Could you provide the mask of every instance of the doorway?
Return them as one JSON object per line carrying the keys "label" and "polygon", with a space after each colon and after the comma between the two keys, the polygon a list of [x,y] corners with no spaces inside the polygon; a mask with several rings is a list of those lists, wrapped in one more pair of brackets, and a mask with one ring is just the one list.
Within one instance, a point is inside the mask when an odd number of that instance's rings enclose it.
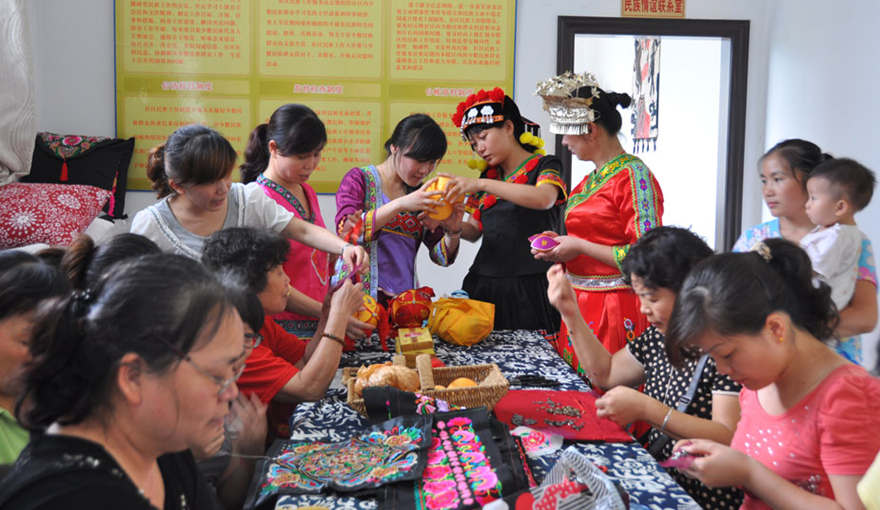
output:
{"label": "doorway", "polygon": [[[633,94],[636,55],[648,40],[655,50],[654,99],[651,138],[645,138],[645,125],[638,134],[633,129],[633,107],[622,111],[623,123],[621,131],[624,148],[640,157],[654,173],[664,193],[664,224],[688,227],[701,236],[717,251],[728,250],[739,236],[741,211],[748,31],[749,21],[681,20],[651,20],[611,18],[559,17],[559,27],[557,71],[592,72],[604,90]],[[593,169],[593,165],[576,159],[561,143],[561,136],[557,136],[556,153],[561,157],[570,189]]]}

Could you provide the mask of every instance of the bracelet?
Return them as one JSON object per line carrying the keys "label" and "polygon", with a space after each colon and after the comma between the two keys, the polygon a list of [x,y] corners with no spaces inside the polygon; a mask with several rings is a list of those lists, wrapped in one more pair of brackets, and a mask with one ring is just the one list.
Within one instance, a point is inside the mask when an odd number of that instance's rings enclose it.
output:
{"label": "bracelet", "polygon": [[673,408],[670,407],[667,412],[659,429],[659,433],[664,433],[665,429],[673,411]]}
{"label": "bracelet", "polygon": [[345,343],[343,339],[329,333],[324,332],[323,334],[322,332],[322,337],[325,337],[330,339],[338,343],[344,347]]}
{"label": "bracelet", "polygon": [[347,242],[342,246],[340,253],[339,254],[340,256],[344,256],[345,249],[351,246],[351,243]]}

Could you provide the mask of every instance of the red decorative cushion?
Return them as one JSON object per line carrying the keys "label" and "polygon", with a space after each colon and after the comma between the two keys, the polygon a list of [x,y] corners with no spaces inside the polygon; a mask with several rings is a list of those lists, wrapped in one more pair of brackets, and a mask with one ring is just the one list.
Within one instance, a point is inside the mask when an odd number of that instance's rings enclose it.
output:
{"label": "red decorative cushion", "polygon": [[85,185],[39,184],[27,183],[11,183],[0,187],[0,249],[12,248],[37,243],[44,243],[55,246],[67,246],[96,218],[111,195],[111,191]]}

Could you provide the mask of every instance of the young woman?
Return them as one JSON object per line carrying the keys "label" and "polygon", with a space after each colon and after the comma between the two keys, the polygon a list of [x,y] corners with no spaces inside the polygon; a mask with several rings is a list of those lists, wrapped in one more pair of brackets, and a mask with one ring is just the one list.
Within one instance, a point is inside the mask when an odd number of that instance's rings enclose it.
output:
{"label": "young woman", "polygon": [[[566,206],[564,221],[568,235],[557,237],[558,246],[547,252],[534,252],[537,259],[564,263],[567,276],[574,286],[581,313],[589,326],[610,353],[618,352],[629,340],[638,337],[649,324],[639,310],[638,299],[626,281],[620,265],[631,247],[649,230],[660,225],[663,212],[663,196],[659,185],[647,166],[638,158],[625,152],[617,137],[623,121],[616,106],[628,107],[631,102],[630,96],[601,90],[591,74],[579,75],[568,74],[550,79],[538,89],[551,118],[550,132],[563,135],[563,142],[579,160],[594,162],[596,168],[573,189]],[[583,373],[564,324],[557,345],[560,354],[579,372]]]}
{"label": "young woman", "polygon": [[740,486],[746,491],[744,509],[770,508],[781,509],[862,508],[855,486],[869,467],[880,445],[880,381],[834,352],[818,339],[831,337],[837,318],[827,285],[814,286],[810,259],[800,247],[784,239],[770,239],[758,244],[753,252],[716,255],[696,265],[680,290],[669,325],[667,346],[672,360],[679,358],[684,346],[694,345],[715,359],[718,369],[745,387],[740,394],[741,417],[730,448],[703,438],[680,443],[676,446],[697,457],[686,472],[710,486]]}
{"label": "young woman", "polygon": [[[307,182],[320,162],[322,152],[328,140],[324,124],[308,106],[297,104],[285,104],[274,112],[267,123],[260,124],[251,133],[240,170],[243,183],[256,182],[267,196],[302,220],[320,227],[325,227],[316,192]],[[290,240],[290,255],[283,268],[293,284],[287,310],[273,317],[288,331],[302,337],[310,337],[315,333],[323,299],[328,289],[330,270],[328,253],[304,245],[298,241]],[[361,322],[359,331],[352,331],[354,337],[362,337],[369,327]]]}
{"label": "young woman", "polygon": [[188,448],[221,431],[230,403],[239,393],[234,382],[244,352],[245,338],[241,320],[226,298],[224,290],[199,262],[177,255],[157,254],[118,264],[89,292],[80,291],[41,310],[31,350],[35,361],[27,375],[24,398],[16,412],[21,423],[33,431],[32,439],[0,488],[0,507],[22,509],[75,508],[186,509],[213,508],[213,498],[198,472]]}
{"label": "young woman", "polygon": [[[671,454],[674,442],[669,438],[702,437],[729,444],[739,418],[738,394],[740,386],[718,372],[714,362],[709,358],[696,374],[699,361],[690,359],[682,368],[673,367],[666,353],[664,336],[677,294],[689,270],[698,262],[714,254],[703,240],[688,230],[674,227],[659,227],[646,233],[632,248],[623,262],[622,270],[640,301],[641,310],[651,324],[640,336],[612,355],[605,348],[581,317],[573,289],[560,265],[553,266],[548,274],[550,282],[549,295],[551,303],[559,309],[566,324],[575,350],[591,382],[607,392],[596,401],[597,413],[624,426],[639,420],[649,423],[652,427],[640,440],[658,460],[665,460]],[[673,469],[671,474],[703,508],[737,509],[742,501],[742,492],[731,488],[711,489]],[[678,404],[687,393],[695,376],[699,382],[684,413],[678,410]],[[644,383],[644,393],[634,389]]]}
{"label": "young woman", "polygon": [[415,272],[415,258],[420,244],[425,244],[429,251],[430,259],[440,266],[447,266],[454,262],[458,252],[464,206],[458,203],[448,218],[439,222],[428,218],[426,212],[442,204],[439,194],[427,190],[434,180],[425,180],[445,154],[447,146],[445,134],[437,123],[426,114],[413,114],[399,121],[391,136],[385,143],[387,158],[380,164],[351,169],[343,178],[336,194],[337,213],[335,218],[338,234],[345,236],[354,228],[360,230],[357,241],[370,249],[370,267],[364,282],[369,294],[382,302],[404,291],[418,287]]}
{"label": "young woman", "polygon": [[471,298],[495,304],[495,329],[531,329],[558,330],[560,317],[546,299],[548,263],[534,259],[530,254],[528,236],[559,228],[560,206],[566,198],[565,186],[561,178],[561,161],[554,156],[543,156],[543,141],[527,128],[537,132],[537,126],[522,117],[516,104],[499,87],[489,91],[481,90],[458,105],[453,121],[461,129],[462,135],[486,165],[479,178],[454,177],[446,193],[450,200],[468,193],[474,212],[463,225],[462,235],[469,241],[482,240],[480,248],[462,286]]}
{"label": "young woman", "polygon": [[137,213],[132,221],[131,232],[143,235],[154,241],[163,251],[181,254],[197,260],[201,258],[202,246],[208,236],[221,229],[238,226],[266,228],[320,250],[341,255],[346,262],[355,265],[366,265],[368,258],[363,248],[346,243],[328,231],[300,219],[270,199],[256,183],[244,184],[230,182],[237,153],[224,137],[212,129],[199,125],[188,125],[180,128],[170,135],[166,143],[151,150],[147,166],[147,173],[159,198],[164,199]]}
{"label": "young woman", "polygon": [[[807,177],[817,165],[832,158],[813,143],[799,139],[789,139],[778,143],[763,155],[760,161],[760,172],[763,198],[774,219],[746,230],[735,243],[733,251],[738,252],[747,251],[764,239],[781,238],[797,243],[815,226],[807,216],[805,206],[808,197],[806,187]],[[878,312],[877,295],[877,278],[871,241],[863,236],[858,264],[858,277],[853,295],[848,305],[840,310],[840,321],[834,333],[841,340],[835,344],[835,349],[850,361],[860,363],[862,358],[860,334],[871,332],[877,323]]]}
{"label": "young woman", "polygon": [[[322,313],[318,329],[311,341],[307,342],[287,332],[271,319],[272,315],[284,310],[289,290],[289,279],[281,266],[289,256],[289,243],[279,235],[266,230],[247,228],[231,228],[214,233],[205,244],[203,263],[214,272],[237,277],[247,290],[257,295],[266,316],[258,332],[262,340],[248,356],[238,384],[244,394],[256,394],[263,403],[294,404],[305,401],[315,401],[323,397],[338,368],[343,346],[342,340],[348,320],[363,305],[363,285],[353,285],[348,279],[334,295],[325,297],[326,309]],[[270,408],[270,431],[280,437],[289,437],[287,425],[293,406],[275,405]]]}
{"label": "young woman", "polygon": [[33,255],[20,251],[8,251],[0,253],[0,465],[12,464],[28,441],[28,432],[13,418],[15,403],[23,392],[25,366],[31,359],[29,348],[31,344],[36,312],[41,303],[50,298],[67,294],[72,290],[63,273],[56,268]]}

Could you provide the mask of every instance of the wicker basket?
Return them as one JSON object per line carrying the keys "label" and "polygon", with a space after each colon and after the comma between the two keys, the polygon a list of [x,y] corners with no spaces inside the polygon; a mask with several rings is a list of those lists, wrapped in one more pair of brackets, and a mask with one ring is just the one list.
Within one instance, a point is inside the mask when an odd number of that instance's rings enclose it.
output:
{"label": "wicker basket", "polygon": [[[416,366],[419,373],[421,394],[444,400],[451,404],[467,408],[484,406],[491,410],[494,406],[508,391],[509,383],[496,364],[487,364],[432,368],[429,355],[419,355],[416,361]],[[354,386],[358,368],[348,367],[343,370],[343,383],[348,389],[347,404],[366,417],[366,409],[364,399],[355,397]],[[437,384],[445,386],[459,377],[467,377],[477,382],[478,386],[452,389],[434,389]],[[395,355],[393,363],[397,365],[405,365],[404,356]]]}

